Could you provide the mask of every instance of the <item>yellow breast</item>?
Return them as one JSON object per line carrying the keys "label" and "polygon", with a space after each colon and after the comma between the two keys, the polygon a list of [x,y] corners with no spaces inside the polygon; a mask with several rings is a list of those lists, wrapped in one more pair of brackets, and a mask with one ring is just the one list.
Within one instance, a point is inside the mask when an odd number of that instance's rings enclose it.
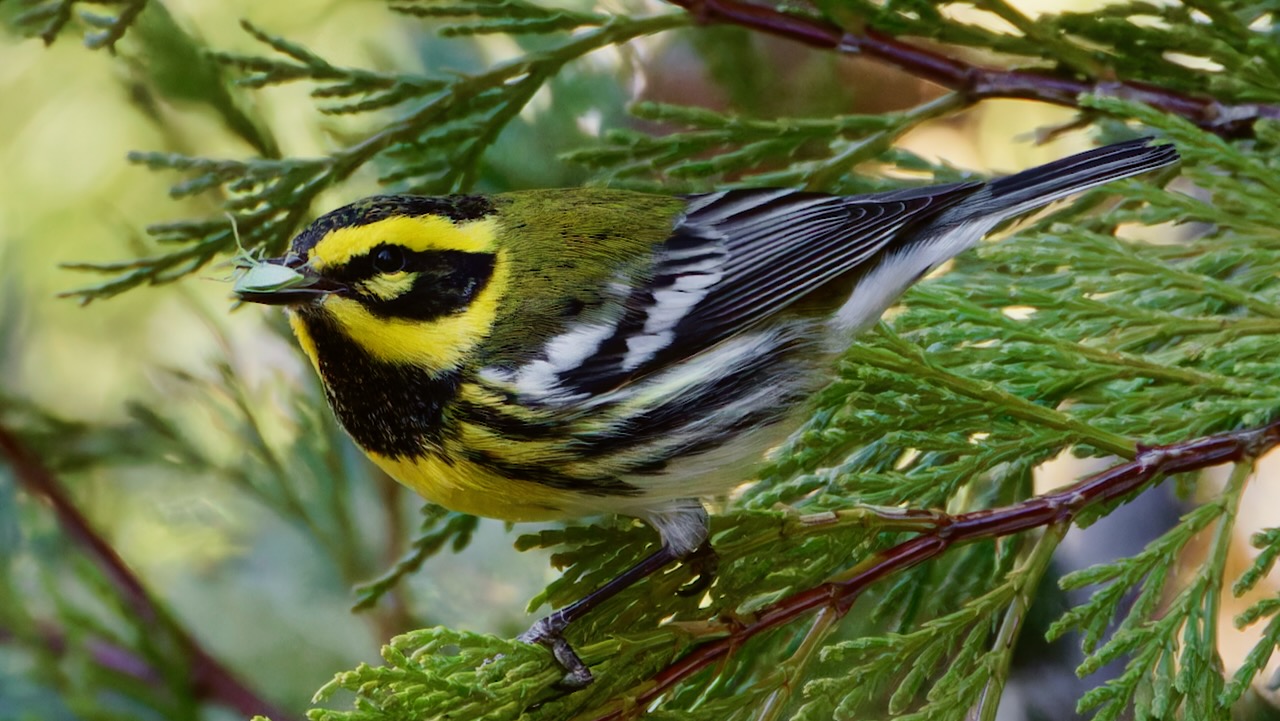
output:
{"label": "yellow breast", "polygon": [[546,521],[582,515],[580,495],[540,484],[503,477],[479,465],[463,459],[447,461],[434,454],[415,458],[391,458],[370,453],[369,457],[392,478],[409,487],[428,500],[456,511],[515,522]]}

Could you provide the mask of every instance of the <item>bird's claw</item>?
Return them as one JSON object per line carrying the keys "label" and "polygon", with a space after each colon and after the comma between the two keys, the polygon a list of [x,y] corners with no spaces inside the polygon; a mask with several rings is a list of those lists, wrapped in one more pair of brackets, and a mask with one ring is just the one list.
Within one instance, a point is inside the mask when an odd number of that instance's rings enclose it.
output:
{"label": "bird's claw", "polygon": [[719,560],[718,556],[710,544],[706,542],[681,562],[695,573],[694,578],[688,583],[676,590],[677,595],[684,597],[698,596],[707,590],[715,580],[718,568]]}
{"label": "bird's claw", "polygon": [[552,652],[553,656],[565,671],[565,676],[556,684],[567,691],[578,690],[591,684],[595,677],[562,635],[568,624],[558,611],[540,619],[531,626],[529,630],[517,637],[520,642],[545,646]]}

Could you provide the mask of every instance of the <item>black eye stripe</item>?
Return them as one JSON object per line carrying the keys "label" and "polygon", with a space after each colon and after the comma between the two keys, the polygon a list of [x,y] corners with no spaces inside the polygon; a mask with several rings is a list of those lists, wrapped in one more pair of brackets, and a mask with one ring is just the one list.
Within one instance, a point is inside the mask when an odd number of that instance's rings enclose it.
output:
{"label": "black eye stripe", "polygon": [[[412,285],[395,297],[385,298],[355,292],[350,297],[362,303],[370,312],[379,317],[415,320],[429,320],[464,311],[487,285],[493,272],[495,261],[493,254],[445,250],[429,251],[403,251],[403,270],[414,275]],[[365,257],[369,266],[352,268],[354,260],[343,269],[348,273],[369,273],[362,277],[347,275],[340,279],[348,282],[371,279],[378,274],[369,255]]]}
{"label": "black eye stripe", "polygon": [[471,255],[460,251],[429,250],[425,251],[413,251],[393,243],[380,243],[364,254],[353,258],[344,265],[326,270],[325,274],[335,280],[350,283],[367,280],[381,274],[387,274],[401,271],[414,272],[445,272],[456,264],[455,255]]}

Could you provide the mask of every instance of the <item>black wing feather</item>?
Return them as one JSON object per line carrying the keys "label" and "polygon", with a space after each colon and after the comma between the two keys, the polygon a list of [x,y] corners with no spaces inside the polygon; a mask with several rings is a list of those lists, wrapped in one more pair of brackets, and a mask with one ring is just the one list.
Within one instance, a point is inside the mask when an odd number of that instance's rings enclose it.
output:
{"label": "black wing feather", "polygon": [[580,343],[571,365],[553,367],[549,378],[531,376],[531,394],[546,399],[576,399],[614,389],[634,380],[663,370],[745,330],[847,274],[894,261],[902,273],[917,274],[968,246],[1002,221],[1084,189],[1172,164],[1179,158],[1173,147],[1142,138],[1088,151],[988,183],[973,182],[915,188],[847,198],[782,189],[741,190],[688,197],[684,214],[675,221],[671,235],[654,249],[647,272],[608,288],[607,321],[585,321],[560,338],[564,343]]}
{"label": "black wing feather", "polygon": [[689,198],[689,206],[668,240],[656,249],[651,277],[631,290],[615,330],[588,359],[560,375],[560,386],[572,393],[598,393],[662,369],[745,330],[872,259],[910,228],[933,219],[983,186],[979,181],[853,197],[771,189],[730,191]]}

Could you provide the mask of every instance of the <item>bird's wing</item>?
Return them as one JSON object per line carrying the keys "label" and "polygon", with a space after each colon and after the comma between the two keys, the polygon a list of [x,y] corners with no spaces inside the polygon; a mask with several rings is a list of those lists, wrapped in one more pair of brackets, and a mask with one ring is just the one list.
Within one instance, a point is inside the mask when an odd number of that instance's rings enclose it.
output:
{"label": "bird's wing", "polygon": [[737,190],[690,197],[669,238],[656,247],[650,273],[636,282],[619,301],[619,312],[608,323],[572,328],[554,341],[575,351],[559,355],[572,363],[540,364],[537,382],[521,384],[526,392],[550,401],[576,399],[606,391],[659,371],[692,356],[778,312],[835,279],[866,264],[881,251],[911,236],[910,230],[932,220],[983,185],[973,182],[849,197],[777,189]]}

